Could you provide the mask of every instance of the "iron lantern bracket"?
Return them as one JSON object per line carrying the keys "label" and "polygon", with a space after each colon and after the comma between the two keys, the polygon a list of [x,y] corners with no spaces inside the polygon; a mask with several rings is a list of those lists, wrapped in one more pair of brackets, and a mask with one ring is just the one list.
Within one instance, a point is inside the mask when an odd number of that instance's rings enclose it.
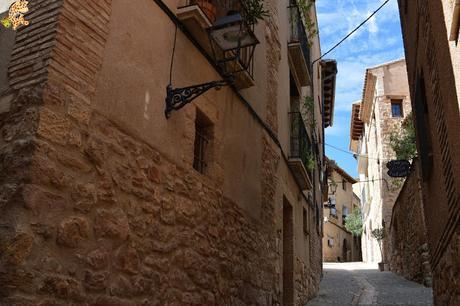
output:
{"label": "iron lantern bracket", "polygon": [[175,110],[176,111],[182,108],[195,99],[209,90],[214,88],[217,90],[221,89],[223,86],[227,86],[233,84],[234,80],[233,76],[229,76],[224,79],[181,88],[173,88],[171,84],[168,85],[166,89],[167,93],[165,100],[166,107],[165,110],[165,115],[167,119],[171,117],[171,112]]}

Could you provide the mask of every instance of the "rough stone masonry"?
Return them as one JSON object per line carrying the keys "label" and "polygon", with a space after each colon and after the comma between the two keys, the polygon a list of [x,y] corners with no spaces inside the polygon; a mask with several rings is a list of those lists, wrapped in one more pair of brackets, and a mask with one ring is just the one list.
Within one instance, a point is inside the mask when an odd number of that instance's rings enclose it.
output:
{"label": "rough stone masonry", "polygon": [[[275,225],[274,189],[277,183],[275,171],[280,159],[280,153],[265,134],[263,161],[265,165],[262,186],[266,191],[263,205],[266,215],[259,221],[249,220],[237,204],[225,197],[217,183],[189,169],[182,168],[90,107],[95,89],[95,76],[102,63],[102,57],[110,16],[111,1],[88,0],[83,2],[72,0],[37,0],[31,2],[31,26],[17,32],[9,66],[9,90],[0,102],[8,107],[0,115],[0,304],[17,305],[279,305],[281,300],[278,262],[280,255]],[[296,260],[296,284],[299,300],[311,297],[318,288],[320,273],[320,250],[311,249],[311,264]],[[311,231],[313,243],[321,243],[317,231]],[[84,47],[78,47],[77,41],[84,42]]]}

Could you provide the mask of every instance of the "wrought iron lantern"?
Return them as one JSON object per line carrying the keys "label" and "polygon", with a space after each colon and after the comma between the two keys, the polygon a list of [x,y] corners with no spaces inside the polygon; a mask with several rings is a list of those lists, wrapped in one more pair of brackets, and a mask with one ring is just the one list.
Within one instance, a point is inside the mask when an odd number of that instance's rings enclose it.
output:
{"label": "wrought iron lantern", "polygon": [[328,185],[329,189],[333,195],[334,194],[335,194],[337,190],[337,184],[333,182]]}
{"label": "wrought iron lantern", "polygon": [[211,27],[207,29],[213,55],[213,59],[223,74],[223,79],[186,87],[182,88],[173,88],[172,84],[168,84],[167,88],[165,116],[169,118],[173,110],[178,110],[209,90],[213,88],[218,89],[228,85],[233,84],[236,73],[247,70],[254,54],[255,47],[259,42],[255,36],[249,25],[245,22],[240,13],[234,11],[230,11],[227,16],[219,18]]}
{"label": "wrought iron lantern", "polygon": [[208,32],[211,44],[214,59],[225,74],[234,74],[248,69],[253,57],[256,45],[259,43],[251,28],[244,20],[240,13],[235,11],[230,11],[227,16],[225,16],[217,20],[213,26],[208,29]]}

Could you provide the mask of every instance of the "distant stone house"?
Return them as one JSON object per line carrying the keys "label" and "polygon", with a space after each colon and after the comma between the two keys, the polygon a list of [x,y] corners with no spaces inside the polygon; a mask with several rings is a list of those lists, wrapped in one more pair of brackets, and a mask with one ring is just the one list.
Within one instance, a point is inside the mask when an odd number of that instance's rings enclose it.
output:
{"label": "distant stone house", "polygon": [[[241,1],[186,1],[38,0],[29,2],[28,26],[15,31],[0,28],[0,305],[70,305],[300,305],[317,293],[322,272],[322,215],[323,193],[328,191],[324,173],[324,129],[332,124],[337,64],[332,60],[314,61],[321,55],[318,35],[307,34],[295,1],[264,0],[271,17],[250,27]],[[234,84],[206,92],[184,107],[165,114],[166,86],[176,89],[226,79],[225,66],[233,68]],[[232,63],[225,61],[238,55],[233,49],[224,54],[224,46],[215,53],[207,30],[225,17],[227,28],[220,43],[235,43],[235,36],[253,34],[250,40],[258,42],[253,59],[247,47]],[[201,90],[175,91],[175,103]],[[304,114],[306,96],[313,97],[309,114]],[[235,24],[248,26],[245,31],[235,33]],[[316,20],[315,5],[308,14]]]}
{"label": "distant stone house", "polygon": [[323,261],[328,262],[337,262],[360,261],[360,244],[357,238],[345,228],[346,218],[354,209],[359,209],[360,204],[353,192],[352,185],[357,182],[350,175],[337,165],[331,164],[328,178],[329,184],[329,195],[323,209],[324,221],[323,250]]}
{"label": "distant stone house", "polygon": [[[350,150],[355,152],[358,163],[359,182],[357,187],[361,201],[364,221],[364,229],[362,237],[362,243],[363,261],[368,262],[379,262],[383,260],[377,242],[371,235],[372,230],[383,227],[387,230],[391,220],[391,212],[402,183],[388,176],[387,162],[396,158],[395,154],[390,145],[390,134],[399,130],[403,121],[411,112],[411,107],[405,60],[401,59],[366,69],[362,101],[357,102],[352,105],[350,136]],[[388,239],[383,240],[383,259],[385,262],[389,246]]]}

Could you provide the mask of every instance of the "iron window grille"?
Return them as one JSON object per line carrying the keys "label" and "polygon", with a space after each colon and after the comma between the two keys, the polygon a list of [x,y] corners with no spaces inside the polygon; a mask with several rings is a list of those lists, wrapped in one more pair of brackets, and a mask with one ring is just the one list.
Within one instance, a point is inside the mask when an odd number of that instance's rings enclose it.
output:
{"label": "iron window grille", "polygon": [[197,117],[195,123],[195,132],[194,151],[194,155],[193,168],[200,173],[205,174],[208,168],[209,154],[212,137],[211,132],[212,126],[202,113],[197,113]]}
{"label": "iron window grille", "polygon": [[301,13],[296,1],[292,0],[288,8],[289,12],[289,20],[290,38],[289,43],[299,43],[302,51],[303,56],[308,67],[309,73],[311,74],[310,67],[311,63],[311,59],[310,44],[303,21]]}
{"label": "iron window grille", "polygon": [[313,157],[312,147],[311,142],[306,129],[302,116],[300,112],[291,112],[289,113],[291,129],[290,138],[290,158],[297,158],[301,159],[307,172],[310,179],[312,182],[312,171],[308,169],[309,159]]}

